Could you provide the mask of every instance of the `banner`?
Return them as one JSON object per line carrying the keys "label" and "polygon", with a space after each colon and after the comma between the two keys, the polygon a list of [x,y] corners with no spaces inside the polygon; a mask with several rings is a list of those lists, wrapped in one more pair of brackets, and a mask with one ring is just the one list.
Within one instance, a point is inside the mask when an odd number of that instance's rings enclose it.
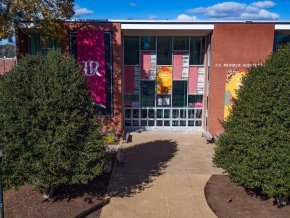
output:
{"label": "banner", "polygon": [[224,119],[228,118],[230,107],[231,109],[233,98],[237,98],[236,90],[240,88],[241,82],[242,77],[246,74],[245,70],[233,69],[235,70],[228,70],[227,73],[226,83],[225,94],[224,113]]}
{"label": "banner", "polygon": [[157,69],[157,93],[160,94],[169,94],[171,93],[172,85],[172,67],[170,66],[158,66]]}
{"label": "banner", "polygon": [[111,32],[107,32],[91,29],[79,29],[79,30],[70,32],[70,51],[80,64],[81,65],[83,74],[88,78],[88,86],[91,92],[92,98],[98,108],[101,115],[112,115],[113,111],[112,100],[112,57]]}

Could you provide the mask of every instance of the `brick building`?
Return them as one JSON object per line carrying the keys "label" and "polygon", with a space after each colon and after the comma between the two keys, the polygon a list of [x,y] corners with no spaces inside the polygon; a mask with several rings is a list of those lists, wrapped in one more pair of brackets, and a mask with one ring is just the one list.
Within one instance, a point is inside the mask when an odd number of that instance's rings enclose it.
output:
{"label": "brick building", "polygon": [[0,74],[6,73],[7,72],[11,70],[12,68],[16,63],[16,59],[1,59],[0,57]]}
{"label": "brick building", "polygon": [[72,54],[81,65],[83,73],[88,77],[88,85],[92,92],[92,97],[96,105],[103,114],[99,117],[107,130],[113,129],[119,132],[123,129],[180,129],[205,130],[214,135],[222,131],[220,120],[226,119],[232,100],[235,96],[235,90],[239,87],[241,77],[246,74],[249,67],[260,64],[281,43],[289,42],[290,30],[290,22],[216,21],[181,22],[177,21],[147,21],[113,20],[107,21],[92,20],[88,21],[66,21],[64,32],[66,41],[60,44],[52,40],[44,45],[41,40],[41,36],[30,26],[19,24],[16,40],[18,59],[25,53],[34,54],[39,52],[45,55],[49,49],[60,48],[63,53]]}

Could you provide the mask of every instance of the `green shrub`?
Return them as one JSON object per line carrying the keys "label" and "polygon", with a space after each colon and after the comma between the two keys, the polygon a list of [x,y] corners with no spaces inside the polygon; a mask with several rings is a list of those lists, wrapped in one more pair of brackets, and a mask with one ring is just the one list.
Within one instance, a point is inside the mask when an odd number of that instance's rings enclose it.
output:
{"label": "green shrub", "polygon": [[99,126],[95,117],[96,111],[89,92],[86,86],[86,79],[82,75],[79,67],[73,58],[64,56],[57,52],[50,52],[46,58],[40,55],[23,57],[12,71],[4,75],[0,82],[0,142],[3,146],[3,153],[2,170],[5,188],[16,187],[24,183],[30,183],[37,187],[46,188],[63,184],[71,184],[86,183],[102,172],[105,160],[104,148]]}
{"label": "green shrub", "polygon": [[280,51],[273,53],[263,65],[250,69],[248,74],[243,78],[241,87],[237,92],[237,98],[234,102],[233,107],[227,120],[222,123],[225,131],[218,141],[213,161],[218,167],[222,167],[230,176],[232,180],[241,184],[247,188],[254,189],[259,189],[269,197],[286,196],[290,194],[290,143],[289,139],[290,123],[290,47],[286,47]]}
{"label": "green shrub", "polygon": [[104,135],[103,140],[104,140],[104,144],[107,145],[114,144],[118,143],[119,139],[120,138],[116,135],[114,130],[110,132],[106,132],[106,135]]}

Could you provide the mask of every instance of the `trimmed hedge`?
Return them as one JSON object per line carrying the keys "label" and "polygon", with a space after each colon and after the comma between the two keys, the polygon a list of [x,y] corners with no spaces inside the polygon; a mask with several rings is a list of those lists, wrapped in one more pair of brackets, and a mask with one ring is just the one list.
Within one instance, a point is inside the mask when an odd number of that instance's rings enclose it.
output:
{"label": "trimmed hedge", "polygon": [[237,92],[237,99],[235,99],[230,115],[227,120],[222,122],[225,131],[220,138],[217,144],[213,161],[218,167],[222,167],[230,176],[232,180],[241,184],[246,188],[255,189],[259,189],[269,197],[285,196],[290,195],[290,139],[289,135],[290,131],[290,47],[288,46],[278,52],[273,53],[267,60],[263,66],[251,68],[246,76],[242,79],[242,85]]}
{"label": "trimmed hedge", "polygon": [[12,71],[4,75],[0,82],[0,142],[3,146],[2,172],[5,188],[16,187],[28,182],[38,188],[47,188],[65,184],[71,184],[86,183],[102,172],[105,161],[105,154],[100,126],[96,121],[96,111],[86,84],[86,79],[81,73],[79,66],[72,57],[63,56],[58,52],[51,52],[45,57],[39,55],[23,57]]}

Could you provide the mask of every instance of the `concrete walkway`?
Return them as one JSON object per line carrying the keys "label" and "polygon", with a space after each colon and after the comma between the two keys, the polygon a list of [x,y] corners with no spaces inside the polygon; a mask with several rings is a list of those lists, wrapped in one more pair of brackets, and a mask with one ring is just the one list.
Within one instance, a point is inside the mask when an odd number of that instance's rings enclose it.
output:
{"label": "concrete walkway", "polygon": [[213,167],[211,162],[212,158],[214,145],[210,144],[206,144],[205,139],[201,138],[201,134],[185,133],[170,133],[145,132],[141,133],[133,133],[133,143],[123,145],[127,156],[125,167],[115,168],[112,174],[109,186],[109,191],[113,196],[109,204],[102,209],[101,214],[101,218],[125,218],[158,217],[163,218],[170,217],[183,218],[216,217],[207,204],[204,194],[204,187],[208,180],[212,174],[220,174],[222,171]]}

